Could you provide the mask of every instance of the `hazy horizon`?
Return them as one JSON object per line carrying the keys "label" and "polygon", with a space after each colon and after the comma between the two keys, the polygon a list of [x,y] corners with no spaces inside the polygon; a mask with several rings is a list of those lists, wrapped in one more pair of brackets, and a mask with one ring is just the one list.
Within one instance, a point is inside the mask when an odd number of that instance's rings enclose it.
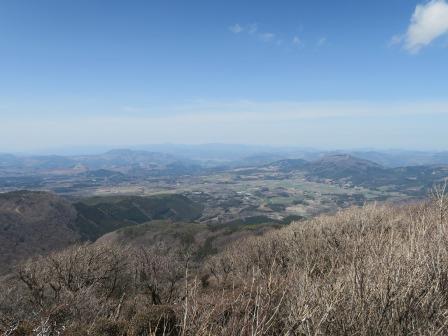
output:
{"label": "hazy horizon", "polygon": [[314,147],[295,145],[287,145],[228,143],[151,143],[153,144],[117,145],[76,146],[50,147],[29,150],[9,151],[0,149],[0,155],[5,154],[10,154],[18,156],[41,156],[49,155],[66,156],[89,155],[97,155],[116,150],[125,150],[161,153],[180,151],[184,148],[190,150],[208,150],[210,153],[214,151],[241,152],[246,152],[252,154],[274,153],[276,150],[282,153],[293,152],[303,152],[318,153],[333,152],[352,153],[356,152],[401,153],[438,153],[447,152],[447,150],[434,148],[428,149],[389,147],[348,147],[344,148],[340,147]]}

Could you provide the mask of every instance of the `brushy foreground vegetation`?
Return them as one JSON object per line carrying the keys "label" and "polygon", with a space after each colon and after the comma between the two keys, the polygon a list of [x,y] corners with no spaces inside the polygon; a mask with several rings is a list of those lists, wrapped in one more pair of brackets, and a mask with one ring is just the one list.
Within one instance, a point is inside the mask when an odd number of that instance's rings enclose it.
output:
{"label": "brushy foreground vegetation", "polygon": [[440,191],[434,199],[423,204],[402,206],[369,205],[342,211],[334,215],[323,216],[304,222],[298,222],[282,229],[238,242],[200,264],[194,264],[186,250],[173,250],[168,247],[158,246],[144,249],[127,246],[89,245],[76,246],[26,263],[14,275],[3,279],[0,290],[0,329],[4,335],[269,335],[443,335],[448,333],[448,202]]}

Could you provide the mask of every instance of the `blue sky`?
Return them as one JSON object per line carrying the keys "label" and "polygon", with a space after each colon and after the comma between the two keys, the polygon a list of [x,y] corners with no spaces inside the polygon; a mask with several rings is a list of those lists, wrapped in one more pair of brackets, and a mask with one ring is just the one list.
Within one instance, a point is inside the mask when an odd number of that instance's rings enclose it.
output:
{"label": "blue sky", "polygon": [[448,149],[445,127],[448,123],[448,6],[447,0],[418,1],[408,0],[383,0],[245,1],[239,0],[209,1],[23,0],[2,0],[0,7],[0,151],[20,151],[75,145],[104,145],[121,146],[151,143],[237,143],[291,145],[336,148],[374,147],[390,148]]}

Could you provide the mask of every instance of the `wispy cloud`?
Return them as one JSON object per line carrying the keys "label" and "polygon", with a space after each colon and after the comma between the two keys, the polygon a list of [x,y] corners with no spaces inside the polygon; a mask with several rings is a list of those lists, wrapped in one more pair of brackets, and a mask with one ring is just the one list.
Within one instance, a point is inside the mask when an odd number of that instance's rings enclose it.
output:
{"label": "wispy cloud", "polygon": [[354,101],[315,102],[281,101],[264,102],[247,100],[220,102],[216,102],[204,100],[198,100],[188,104],[183,104],[171,108],[168,114],[195,114],[193,113],[206,114],[227,118],[228,116],[232,118],[236,115],[251,115],[269,119],[282,118],[295,120],[346,117],[371,117],[369,116],[381,117],[423,115],[421,116],[434,115],[444,115],[448,116],[448,101],[426,101],[374,103],[372,102]]}
{"label": "wispy cloud", "polygon": [[321,47],[327,44],[327,39],[326,37],[322,37],[318,39],[316,45],[319,47]]}
{"label": "wispy cloud", "polygon": [[229,28],[230,31],[235,34],[238,34],[244,31],[244,28],[239,24],[233,24],[235,25],[231,25]]}
{"label": "wispy cloud", "polygon": [[133,106],[124,106],[120,109],[124,112],[129,113],[140,113],[145,111],[145,109],[141,107]]}
{"label": "wispy cloud", "polygon": [[403,35],[395,35],[390,42],[391,45],[402,44],[406,50],[412,53],[418,53],[423,48],[431,44],[433,41],[442,36],[448,34],[448,3],[444,0],[432,0],[426,3],[417,5],[411,19],[411,21],[406,33]]}
{"label": "wispy cloud", "polygon": [[255,34],[258,30],[258,25],[255,23],[251,24],[248,24],[246,28],[247,32],[250,34]]}
{"label": "wispy cloud", "polygon": [[[35,117],[13,117],[3,118],[0,124],[1,144],[3,150],[19,150],[33,146],[40,147],[78,145],[129,145],[167,142],[190,143],[222,142],[246,143],[297,144],[317,146],[353,146],[353,138],[360,138],[356,145],[397,145],[398,136],[402,145],[421,145],[422,139],[430,145],[446,143],[443,120],[448,120],[448,101],[436,102],[380,103],[364,102],[318,102],[312,103],[289,101],[237,101],[217,102],[202,100],[178,105],[161,107],[157,115],[145,114],[113,116],[108,115],[102,116],[80,117],[75,114],[70,117],[55,116]],[[421,125],[421,117],[436,116],[440,122]],[[403,127],[403,123],[416,128],[416,133],[407,127]],[[17,129],[28,130],[17,137]],[[404,134],[397,135],[397,128]],[[386,130],[389,137],[385,137]]]}
{"label": "wispy cloud", "polygon": [[[260,29],[259,25],[255,23],[247,24],[236,23],[228,27],[230,32],[236,35],[240,34],[244,34],[265,43],[268,43],[286,48],[297,47],[303,48],[305,45],[305,43],[301,36],[289,34],[283,34],[275,32]],[[321,47],[327,44],[327,39],[324,35],[323,37],[318,38],[315,44],[317,47]]]}
{"label": "wispy cloud", "polygon": [[265,42],[270,42],[274,40],[276,36],[274,33],[266,32],[268,33],[263,33],[259,34],[260,39]]}
{"label": "wispy cloud", "polygon": [[392,36],[388,44],[390,47],[402,44],[402,43],[404,39],[404,35],[397,35],[399,34]]}
{"label": "wispy cloud", "polygon": [[283,40],[277,37],[277,36],[274,32],[259,31],[259,27],[257,23],[245,24],[241,24],[237,23],[230,26],[229,29],[233,34],[239,34],[244,33],[258,39],[263,42],[267,43],[274,42],[278,45],[283,44]]}
{"label": "wispy cloud", "polygon": [[258,25],[255,23],[244,25],[237,23],[232,25],[229,28],[230,31],[235,34],[246,33],[252,35],[258,32]]}
{"label": "wispy cloud", "polygon": [[302,45],[302,41],[301,40],[298,36],[294,36],[292,39],[292,44],[295,46],[300,46]]}

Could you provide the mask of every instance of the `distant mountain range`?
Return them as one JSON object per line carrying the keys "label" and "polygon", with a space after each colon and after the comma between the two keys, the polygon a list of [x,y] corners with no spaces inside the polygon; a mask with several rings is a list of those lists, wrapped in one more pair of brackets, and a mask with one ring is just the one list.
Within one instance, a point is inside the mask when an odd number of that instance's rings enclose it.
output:
{"label": "distant mountain range", "polygon": [[448,151],[442,152],[404,151],[397,150],[383,151],[323,151],[307,149],[280,148],[253,146],[209,144],[211,145],[161,145],[147,146],[148,150],[116,149],[100,154],[63,156],[59,155],[41,155],[27,156],[7,154],[0,154],[0,171],[14,170],[18,173],[26,171],[40,172],[72,169],[85,170],[111,169],[121,171],[127,171],[133,169],[166,169],[170,164],[176,171],[176,167],[200,168],[257,166],[285,159],[298,159],[313,161],[329,156],[345,154],[371,161],[388,168],[410,166],[448,164]]}
{"label": "distant mountain range", "polygon": [[[386,186],[394,186],[398,188],[414,189],[416,194],[447,177],[448,152],[435,153],[398,151],[380,152],[369,151],[352,153],[299,151],[260,152],[241,157],[242,153],[246,154],[250,150],[244,147],[242,151],[236,151],[231,161],[231,151],[240,147],[222,147],[213,160],[210,155],[201,156],[208,148],[200,147],[195,155],[191,154],[195,159],[190,158],[188,153],[197,147],[185,147],[189,149],[181,157],[171,153],[140,151],[125,149],[112,150],[100,155],[66,156],[18,156],[7,154],[0,154],[0,188],[15,189],[40,189],[49,183],[48,177],[57,182],[67,176],[78,187],[106,184],[135,183],[150,178],[212,175],[218,172],[228,172],[241,168],[256,170],[270,169],[282,174],[301,171],[311,180],[330,180],[375,188]],[[61,187],[52,190],[59,192],[65,188],[63,182]]]}
{"label": "distant mountain range", "polygon": [[277,161],[266,166],[284,172],[303,171],[310,180],[320,180],[325,179],[341,183],[349,183],[355,186],[363,186],[371,188],[388,187],[403,191],[407,191],[408,194],[414,195],[423,194],[437,183],[441,183],[448,178],[448,165],[444,164],[421,165],[391,168],[385,167],[375,162],[364,159],[347,154],[332,154],[313,161],[308,161],[297,159],[289,159]]}
{"label": "distant mountain range", "polygon": [[0,168],[6,169],[33,170],[37,172],[44,171],[71,169],[85,170],[108,169],[123,169],[128,170],[134,167],[156,168],[176,162],[178,159],[170,154],[149,152],[145,151],[134,151],[133,150],[114,150],[98,155],[72,156],[16,156],[9,154],[0,154]]}

